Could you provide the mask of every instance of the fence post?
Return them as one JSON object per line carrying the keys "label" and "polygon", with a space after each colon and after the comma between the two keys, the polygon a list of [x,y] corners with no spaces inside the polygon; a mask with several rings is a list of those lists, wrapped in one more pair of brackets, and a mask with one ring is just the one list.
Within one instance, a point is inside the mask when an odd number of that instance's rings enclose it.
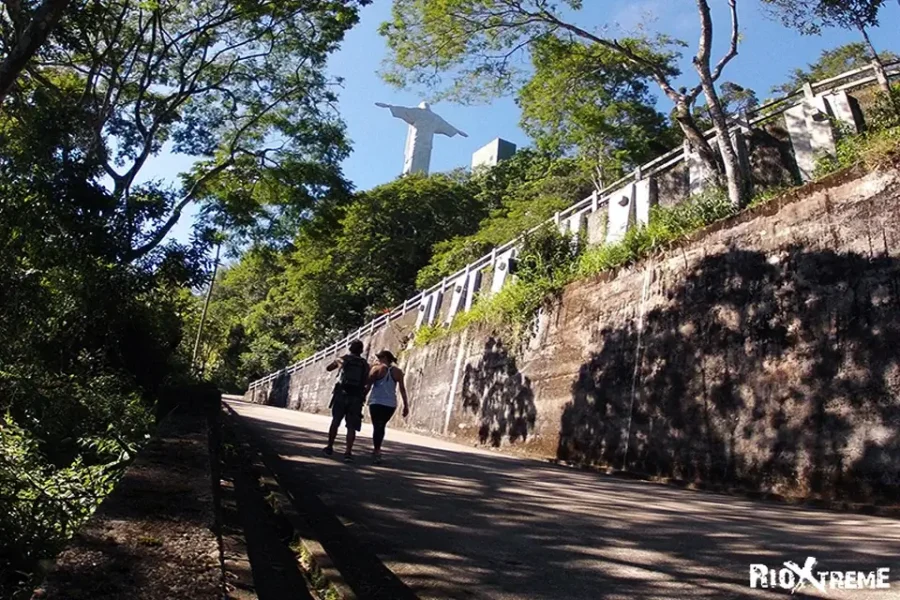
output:
{"label": "fence post", "polygon": [[877,60],[872,62],[872,67],[874,71],[876,79],[879,85],[884,86],[889,86],[889,79],[883,65]]}
{"label": "fence post", "polygon": [[811,82],[805,81],[802,88],[804,95],[806,101],[812,102],[815,97],[815,93]]}
{"label": "fence post", "polygon": [[592,194],[591,199],[591,212],[593,213],[597,211],[599,207],[599,192],[595,189]]}

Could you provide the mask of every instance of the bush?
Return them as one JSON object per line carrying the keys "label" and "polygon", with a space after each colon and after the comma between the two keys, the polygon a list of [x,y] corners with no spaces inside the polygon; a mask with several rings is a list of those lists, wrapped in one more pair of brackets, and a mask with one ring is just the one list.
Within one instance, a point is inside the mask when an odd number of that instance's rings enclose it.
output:
{"label": "bush", "polygon": [[432,325],[422,325],[415,333],[414,342],[416,346],[423,346],[443,336],[446,328],[441,324],[436,323]]}
{"label": "bush", "polygon": [[714,190],[672,207],[663,208],[655,207],[651,209],[649,222],[647,226],[633,228],[628,231],[622,241],[614,244],[606,244],[588,250],[580,260],[577,270],[577,277],[587,277],[631,263],[655,251],[662,250],[683,239],[687,236],[710,224],[734,214],[734,210],[722,190]]}
{"label": "bush", "polygon": [[900,148],[900,126],[885,129],[868,131],[862,134],[843,137],[837,142],[835,155],[828,155],[818,159],[814,173],[814,178],[818,179],[845,168],[858,164],[863,164],[870,169],[876,168],[888,157],[897,153]]}
{"label": "bush", "polygon": [[[529,332],[539,309],[558,294],[570,282],[629,264],[655,251],[661,250],[706,226],[735,213],[723,191],[716,190],[674,207],[652,209],[649,226],[632,228],[621,242],[594,247],[582,252],[577,239],[560,233],[552,227],[543,228],[525,239],[520,250],[516,278],[495,295],[479,299],[469,312],[456,315],[450,330],[460,330],[472,324],[480,323],[503,329],[514,343],[521,342],[524,335]],[[436,337],[433,331],[423,336],[430,341]]]}
{"label": "bush", "polygon": [[871,130],[878,131],[882,131],[900,126],[900,83],[892,86],[890,94],[879,91],[875,96],[875,100],[868,114],[868,125]]}

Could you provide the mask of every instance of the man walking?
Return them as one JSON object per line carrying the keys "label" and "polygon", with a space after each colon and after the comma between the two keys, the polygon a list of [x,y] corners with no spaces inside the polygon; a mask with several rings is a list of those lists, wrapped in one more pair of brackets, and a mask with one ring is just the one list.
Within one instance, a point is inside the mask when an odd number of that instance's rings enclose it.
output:
{"label": "man walking", "polygon": [[353,462],[352,450],[357,432],[361,430],[363,406],[368,389],[367,382],[369,371],[369,364],[362,358],[363,344],[359,339],[349,344],[349,354],[335,360],[325,368],[330,372],[340,367],[339,379],[335,385],[330,406],[333,418],[329,431],[328,444],[323,450],[326,455],[332,455],[334,443],[342,420],[346,421],[347,439],[344,462]]}

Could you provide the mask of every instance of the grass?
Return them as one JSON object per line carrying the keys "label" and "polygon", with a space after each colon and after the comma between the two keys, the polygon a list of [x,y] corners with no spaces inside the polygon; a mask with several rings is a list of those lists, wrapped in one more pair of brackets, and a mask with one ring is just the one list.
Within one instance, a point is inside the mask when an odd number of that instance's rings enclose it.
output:
{"label": "grass", "polygon": [[163,541],[160,539],[153,536],[140,536],[138,539],[138,543],[145,546],[158,547],[163,545]]}
{"label": "grass", "polygon": [[887,129],[871,131],[856,135],[842,137],[836,144],[836,152],[834,156],[826,156],[818,159],[814,173],[814,178],[818,179],[854,165],[861,164],[871,171],[886,163],[889,159],[897,154],[900,147],[900,126],[895,126]]}
{"label": "grass", "polygon": [[414,345],[418,346],[423,346],[441,337],[444,332],[444,327],[438,323],[431,325],[422,325],[415,333]]}
{"label": "grass", "polygon": [[299,566],[313,591],[316,597],[322,600],[341,600],[340,594],[335,587],[331,584],[318,565],[311,554],[306,547],[299,539],[295,539],[290,546],[291,551],[297,556]]}
{"label": "grass", "polygon": [[[653,207],[648,225],[631,228],[620,242],[586,248],[574,261],[561,263],[538,276],[518,277],[504,287],[496,294],[479,298],[470,311],[456,315],[450,326],[436,325],[421,328],[416,332],[415,345],[422,346],[472,325],[484,325],[494,328],[516,345],[530,332],[540,309],[558,296],[567,284],[627,266],[654,254],[669,249],[700,230],[737,213],[722,190],[714,190],[672,207]],[[820,160],[815,173],[816,180],[845,168],[860,164],[871,170],[885,164],[900,151],[900,125],[856,135],[845,135],[838,141],[836,155]],[[793,188],[782,186],[760,191],[749,201],[746,210],[762,205]]]}

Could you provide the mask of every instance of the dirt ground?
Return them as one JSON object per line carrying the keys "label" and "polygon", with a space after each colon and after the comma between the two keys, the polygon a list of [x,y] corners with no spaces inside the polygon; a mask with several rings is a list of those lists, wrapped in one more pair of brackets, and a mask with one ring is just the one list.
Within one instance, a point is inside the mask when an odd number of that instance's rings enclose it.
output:
{"label": "dirt ground", "polygon": [[184,414],[169,419],[161,425],[158,435],[131,466],[117,488],[101,506],[95,515],[58,558],[54,570],[33,597],[43,599],[96,600],[129,598],[135,600],[168,600],[174,598],[190,598],[194,600],[221,598],[223,586],[218,539],[215,533],[215,506],[211,483],[208,426],[205,416]]}

